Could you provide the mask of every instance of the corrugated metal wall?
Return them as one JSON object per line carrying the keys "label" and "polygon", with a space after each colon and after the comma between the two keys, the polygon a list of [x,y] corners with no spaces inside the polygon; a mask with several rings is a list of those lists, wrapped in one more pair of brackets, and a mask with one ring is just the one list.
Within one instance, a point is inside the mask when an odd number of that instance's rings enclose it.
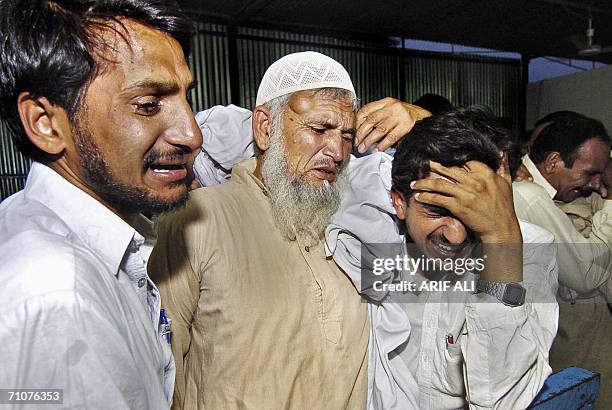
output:
{"label": "corrugated metal wall", "polygon": [[[253,107],[259,82],[266,68],[277,59],[287,53],[306,50],[316,50],[335,58],[347,68],[352,78],[359,97],[363,103],[390,96],[412,102],[425,93],[435,93],[448,97],[456,106],[478,103],[490,106],[496,115],[505,119],[508,125],[518,130],[518,109],[521,81],[521,63],[516,61],[470,56],[461,56],[420,52],[313,35],[299,34],[248,28],[238,28],[230,31],[225,25],[198,23],[198,32],[194,39],[193,50],[189,63],[198,85],[190,94],[195,113],[213,105],[234,103],[247,108]],[[2,126],[0,130],[0,200],[21,189],[30,163],[25,160],[13,149],[6,128]]]}
{"label": "corrugated metal wall", "polygon": [[367,102],[390,96],[399,96],[399,76],[398,72],[399,56],[391,53],[397,51],[382,47],[375,49],[361,43],[311,35],[284,33],[254,29],[239,29],[237,35],[240,88],[240,104],[245,107],[252,108],[255,102],[258,85],[260,80],[268,66],[282,56],[294,52],[310,50],[318,51],[330,56],[343,64],[351,75],[358,95],[362,101]]}
{"label": "corrugated metal wall", "polygon": [[7,127],[0,120],[0,201],[21,189],[25,182],[26,176],[30,166],[30,161],[20,154],[13,144],[9,135]]}
{"label": "corrugated metal wall", "polygon": [[405,93],[407,101],[414,101],[425,93],[433,93],[445,96],[455,105],[460,106],[472,104],[483,104],[491,108],[495,115],[503,119],[506,126],[516,131],[519,129],[519,101],[521,82],[521,70],[519,62],[512,62],[502,63],[496,60],[488,61],[479,57],[451,60],[427,56],[406,56],[404,60],[406,76]]}
{"label": "corrugated metal wall", "polygon": [[197,112],[212,106],[221,104],[226,105],[230,103],[231,97],[231,86],[229,68],[229,52],[227,31],[224,26],[209,24],[198,24],[198,34],[193,38],[192,53],[189,59],[189,65],[197,84],[191,94],[192,108]]}

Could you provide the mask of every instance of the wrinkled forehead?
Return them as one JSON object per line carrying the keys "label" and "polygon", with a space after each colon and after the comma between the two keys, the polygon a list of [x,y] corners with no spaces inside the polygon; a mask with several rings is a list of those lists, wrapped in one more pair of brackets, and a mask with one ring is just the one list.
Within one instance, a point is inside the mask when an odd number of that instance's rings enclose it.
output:
{"label": "wrinkled forehead", "polygon": [[352,101],[344,95],[336,96],[330,94],[318,92],[315,90],[307,90],[294,93],[289,100],[288,104],[288,108],[290,112],[302,117],[309,121],[326,122],[342,128],[354,128],[356,117],[353,107]]}
{"label": "wrinkled forehead", "polygon": [[187,82],[191,82],[191,74],[187,65],[183,51],[178,41],[168,34],[130,19],[121,18],[116,22],[108,21],[103,24],[94,26],[92,30],[100,39],[96,46],[93,54],[101,67],[101,75],[110,71],[119,70],[128,78],[142,76],[175,77]]}

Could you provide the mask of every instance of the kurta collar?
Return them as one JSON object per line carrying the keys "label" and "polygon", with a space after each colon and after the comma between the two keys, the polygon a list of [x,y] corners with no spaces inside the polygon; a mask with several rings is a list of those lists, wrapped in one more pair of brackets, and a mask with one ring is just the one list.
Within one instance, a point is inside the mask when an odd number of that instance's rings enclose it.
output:
{"label": "kurta collar", "polygon": [[257,189],[262,192],[266,196],[268,196],[268,191],[266,187],[263,182],[258,178],[254,174],[257,164],[257,157],[253,157],[239,163],[232,168],[232,180],[237,182],[246,184]]}

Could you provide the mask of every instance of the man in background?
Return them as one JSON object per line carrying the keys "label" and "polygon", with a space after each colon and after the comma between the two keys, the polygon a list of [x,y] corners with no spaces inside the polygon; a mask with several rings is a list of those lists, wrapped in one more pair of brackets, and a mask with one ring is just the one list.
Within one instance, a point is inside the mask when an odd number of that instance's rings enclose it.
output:
{"label": "man in background", "polygon": [[159,292],[146,273],[146,263],[155,239],[151,224],[141,213],[155,214],[182,206],[186,200],[189,182],[187,176],[196,149],[201,145],[201,136],[186,98],[193,80],[185,60],[189,52],[191,25],[179,12],[177,4],[143,0],[120,1],[37,1],[1,0],[0,35],[4,42],[0,51],[0,113],[20,151],[34,161],[24,190],[5,200],[0,207],[0,298],[2,302],[0,337],[3,353],[0,387],[11,389],[61,389],[63,397],[56,402],[68,408],[110,408],[167,409],[172,401],[175,370],[164,327],[166,320],[160,309]]}
{"label": "man in background", "polygon": [[[609,163],[610,139],[603,125],[598,121],[573,112],[566,112],[547,122],[534,141],[529,155],[523,158],[523,163],[533,178],[533,182],[524,181],[513,184],[515,210],[519,218],[538,224],[552,233],[558,248],[560,299],[566,302],[560,305],[560,318],[559,331],[551,352],[551,364],[555,370],[575,365],[602,373],[602,386],[600,400],[605,408],[611,405],[612,378],[609,357],[612,352],[608,341],[612,336],[612,317],[607,305],[612,301],[612,202],[609,198],[610,193],[603,184],[603,176]],[[585,227],[579,232],[564,211],[564,205],[590,195],[600,196],[601,208],[593,214],[588,233]]]}

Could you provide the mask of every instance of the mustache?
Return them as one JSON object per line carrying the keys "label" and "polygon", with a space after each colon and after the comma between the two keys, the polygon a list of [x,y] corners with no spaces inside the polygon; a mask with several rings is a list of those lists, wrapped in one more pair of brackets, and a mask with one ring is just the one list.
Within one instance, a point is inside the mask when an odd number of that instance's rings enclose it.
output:
{"label": "mustache", "polygon": [[145,156],[143,160],[143,168],[146,169],[155,163],[164,160],[174,161],[175,160],[184,160],[184,156],[191,153],[191,149],[187,148],[177,148],[176,150],[168,151],[150,150]]}
{"label": "mustache", "polygon": [[320,159],[314,162],[313,166],[314,168],[323,167],[329,168],[333,169],[333,172],[338,173],[343,170],[345,163],[346,165],[346,161],[335,161],[329,158],[325,159]]}

